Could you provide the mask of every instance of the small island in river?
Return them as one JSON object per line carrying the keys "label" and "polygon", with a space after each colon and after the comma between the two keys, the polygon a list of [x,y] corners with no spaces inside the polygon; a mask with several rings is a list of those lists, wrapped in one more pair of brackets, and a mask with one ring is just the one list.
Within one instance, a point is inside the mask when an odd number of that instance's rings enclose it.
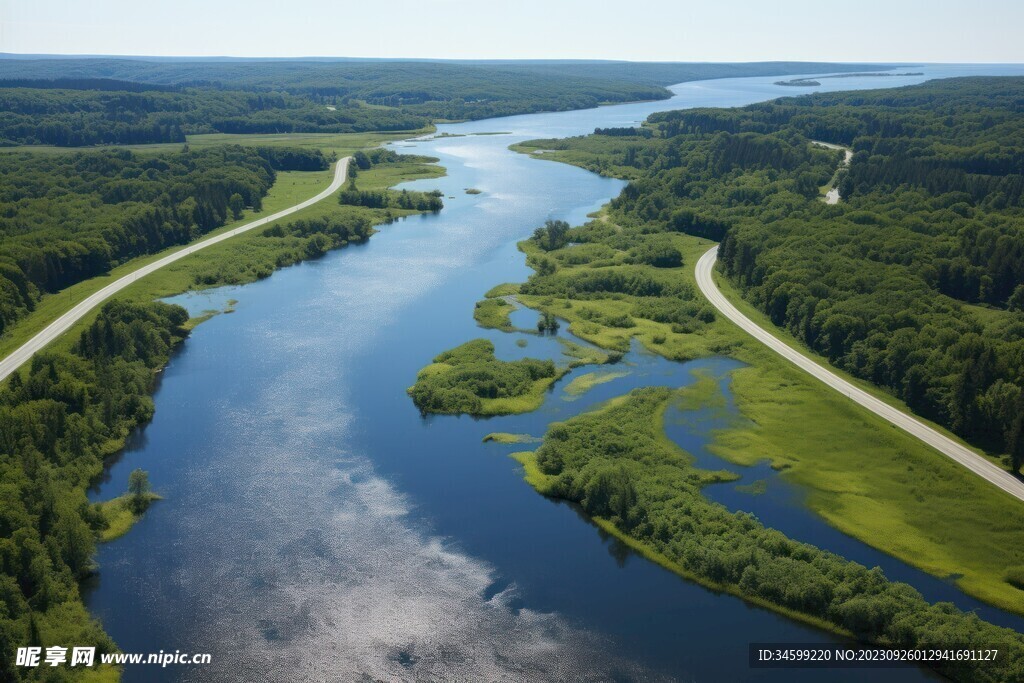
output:
{"label": "small island in river", "polygon": [[800,87],[814,87],[822,85],[819,79],[845,78],[856,77],[884,77],[907,76],[919,76],[924,75],[923,72],[907,72],[905,73],[849,73],[824,76],[819,76],[814,79],[808,78],[799,78],[788,80],[776,81],[774,85]]}

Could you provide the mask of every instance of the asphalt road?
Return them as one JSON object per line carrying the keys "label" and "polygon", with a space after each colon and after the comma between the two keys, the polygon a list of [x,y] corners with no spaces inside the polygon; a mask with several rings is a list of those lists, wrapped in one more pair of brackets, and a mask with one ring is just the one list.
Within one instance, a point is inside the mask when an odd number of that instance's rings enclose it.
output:
{"label": "asphalt road", "polygon": [[712,277],[713,267],[716,261],[718,247],[714,246],[701,257],[696,266],[696,278],[699,289],[719,312],[770,349],[835,390],[923,442],[994,485],[1019,499],[1024,501],[1024,483],[989,461],[910,415],[882,401],[847,381],[813,360],[792,348],[748,318],[729,302],[716,286]]}
{"label": "asphalt road", "polygon": [[0,382],[93,309],[116,293],[149,274],[190,255],[243,233],[276,221],[315,204],[340,189],[347,177],[347,168],[351,157],[345,157],[337,162],[333,180],[327,188],[315,196],[300,203],[218,235],[196,242],[182,249],[141,267],[117,279],[80,302],[53,322],[0,362]]}

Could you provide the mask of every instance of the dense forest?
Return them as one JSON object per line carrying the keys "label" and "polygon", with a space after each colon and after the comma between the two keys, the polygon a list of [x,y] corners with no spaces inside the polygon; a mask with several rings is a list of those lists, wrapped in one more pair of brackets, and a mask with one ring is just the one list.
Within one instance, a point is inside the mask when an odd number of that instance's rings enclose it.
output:
{"label": "dense forest", "polygon": [[420,129],[429,123],[429,117],[394,108],[369,107],[359,103],[331,104],[336,98],[312,98],[277,92],[261,93],[196,89],[178,92],[0,88],[0,145],[35,144],[70,146],[183,142],[187,134],[216,133],[294,133],[298,132],[339,133]]}
{"label": "dense forest", "polygon": [[116,646],[87,613],[79,598],[79,581],[93,571],[94,540],[106,521],[95,506],[86,501],[86,488],[103,472],[104,460],[116,450],[131,429],[151,418],[153,405],[150,395],[156,370],[166,362],[172,349],[185,335],[186,310],[161,303],[138,305],[114,301],[106,304],[94,322],[83,331],[72,352],[36,353],[30,364],[0,388],[0,632],[0,679],[5,680],[74,680],[73,669],[14,667],[14,653],[17,647],[72,643],[97,647],[98,653],[114,651]]}
{"label": "dense forest", "polygon": [[[721,241],[721,267],[750,300],[779,324],[841,368],[886,388],[920,414],[938,422],[978,445],[1006,455],[1014,471],[1024,465],[1024,206],[1024,78],[945,79],[902,89],[808,95],[734,109],[697,109],[652,115],[646,127],[654,137],[605,135],[542,143],[568,152],[579,164],[632,181],[613,205],[617,220],[651,233],[677,231]],[[835,206],[819,201],[819,191],[838,165],[841,153],[812,146],[812,139],[850,146],[855,155],[838,182],[844,200]],[[547,287],[542,280],[528,286]]]}
{"label": "dense forest", "polygon": [[96,58],[41,60],[0,59],[0,145],[41,144],[64,146],[182,142],[187,134],[397,131],[422,128],[434,120],[476,119],[523,113],[588,108],[602,103],[667,98],[665,85],[700,78],[806,72],[814,70],[849,70],[853,65],[770,63],[730,65],[701,65],[535,62],[456,63],[452,62],[158,62]]}
{"label": "dense forest", "polygon": [[[316,80],[317,86],[285,79],[268,88],[258,80],[241,79],[228,88],[208,82],[182,87],[136,85],[117,90],[125,81],[92,78],[14,79],[0,82],[0,145],[43,144],[62,146],[180,142],[189,134],[214,133],[336,133],[413,130],[425,127],[435,119],[473,119],[545,110],[580,109],[608,102],[665,98],[669,93],[659,86],[542,74],[522,76],[496,71],[438,65],[434,68],[415,67],[410,74],[398,68],[385,68],[368,80]],[[300,77],[323,79],[318,69]],[[11,63],[0,60],[0,73]]]}
{"label": "dense forest", "polygon": [[661,415],[674,393],[666,388],[639,389],[595,412],[586,413],[549,427],[542,446],[534,453],[521,454],[529,481],[542,493],[579,504],[589,515],[611,523],[617,530],[645,544],[678,571],[715,588],[812,617],[829,626],[854,635],[860,641],[907,647],[943,647],[953,642],[971,648],[1000,647],[1003,657],[996,662],[939,662],[937,669],[955,681],[1018,681],[1024,679],[1024,637],[1008,629],[996,627],[947,603],[930,604],[910,585],[889,581],[879,568],[870,569],[763,526],[755,517],[710,501],[700,493],[704,485],[721,480],[721,474],[697,469],[663,436]]}
{"label": "dense forest", "polygon": [[143,157],[124,150],[54,155],[0,154],[0,308],[0,333],[35,306],[42,295],[108,271],[124,260],[187,242],[225,223],[241,205],[258,209],[278,170],[326,169],[329,161],[317,150],[222,146]]}
{"label": "dense forest", "polygon": [[403,190],[396,192],[391,192],[379,190],[362,191],[357,188],[354,183],[350,183],[346,188],[339,193],[338,202],[344,205],[383,209],[393,208],[420,211],[438,212],[444,207],[439,191],[422,192]]}
{"label": "dense forest", "polygon": [[638,92],[654,87],[665,96],[659,87],[692,80],[753,76],[852,72],[884,69],[884,65],[811,62],[678,63],[561,60],[425,61],[358,60],[165,60],[66,57],[43,59],[0,59],[0,80],[111,79],[161,86],[195,86],[345,96],[371,101],[378,97],[399,96],[408,101],[445,101],[457,98],[470,102],[482,95],[499,95],[501,99],[529,102],[532,96],[591,90],[590,95],[620,101],[625,84],[644,86]]}

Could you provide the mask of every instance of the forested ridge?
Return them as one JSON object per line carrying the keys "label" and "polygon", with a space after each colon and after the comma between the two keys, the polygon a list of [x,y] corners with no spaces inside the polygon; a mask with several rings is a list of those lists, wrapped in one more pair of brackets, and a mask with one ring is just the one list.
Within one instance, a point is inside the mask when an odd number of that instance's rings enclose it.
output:
{"label": "forested ridge", "polygon": [[397,94],[410,101],[416,98],[442,101],[456,97],[469,101],[482,94],[527,95],[536,89],[571,91],[581,87],[613,89],[604,94],[613,94],[625,84],[640,85],[649,89],[692,80],[753,76],[851,72],[883,69],[884,65],[813,62],[698,63],[555,60],[453,60],[425,61],[377,60],[155,60],[105,57],[89,58],[64,57],[55,59],[0,59],[0,80],[104,79],[173,87],[205,86],[229,89],[268,90],[358,97],[365,100]]}
{"label": "forested ridge", "polygon": [[344,103],[333,97],[291,95],[285,92],[250,92],[192,88],[180,92],[23,88],[0,88],[0,145],[41,144],[72,147],[105,144],[134,144],[183,142],[187,134],[220,133],[238,134],[257,133],[339,133],[413,130],[429,125],[429,116],[396,108],[369,107],[359,103]]}
{"label": "forested ridge", "polygon": [[848,71],[857,65],[805,63],[699,64],[580,62],[310,62],[296,61],[242,62],[161,61],[71,58],[38,60],[0,59],[0,145],[43,144],[62,146],[180,142],[190,133],[333,133],[411,130],[425,127],[435,120],[479,119],[523,113],[588,108],[604,103],[668,98],[671,93],[662,86],[694,79],[819,71]]}
{"label": "forested ridge", "polygon": [[[564,150],[579,164],[632,181],[612,205],[618,219],[648,232],[677,231],[721,241],[720,258],[724,272],[740,286],[745,297],[835,365],[888,389],[920,414],[940,423],[978,445],[1006,455],[1013,470],[1024,464],[1024,314],[1024,78],[967,78],[943,80],[900,89],[808,95],[734,109],[694,109],[653,115],[645,127],[654,137],[607,135],[539,143]],[[851,146],[855,156],[838,181],[844,201],[832,207],[818,200],[819,187],[827,183],[842,154],[812,146],[811,139]]]}
{"label": "forested ridge", "polygon": [[[0,60],[0,75],[13,77],[0,81],[0,144],[47,144],[61,146],[179,142],[188,134],[217,133],[336,133],[414,130],[428,126],[434,119],[476,119],[538,111],[552,111],[594,107],[602,103],[665,98],[671,94],[660,86],[619,80],[540,73],[514,73],[498,69],[447,64],[328,64],[257,65],[180,64],[169,84],[145,83],[148,73],[119,65],[113,71],[128,76],[120,80],[101,76],[75,76],[75,61],[59,60],[65,68],[47,63],[43,72],[51,79],[22,77],[37,70],[30,61]],[[106,74],[105,60],[86,60],[85,73]]]}
{"label": "forested ridge", "polygon": [[258,210],[278,171],[326,169],[329,163],[321,152],[300,149],[221,146],[142,157],[124,149],[48,156],[25,154],[0,154],[0,334],[35,306],[42,295],[103,273],[127,259],[185,243],[220,226],[245,205]]}

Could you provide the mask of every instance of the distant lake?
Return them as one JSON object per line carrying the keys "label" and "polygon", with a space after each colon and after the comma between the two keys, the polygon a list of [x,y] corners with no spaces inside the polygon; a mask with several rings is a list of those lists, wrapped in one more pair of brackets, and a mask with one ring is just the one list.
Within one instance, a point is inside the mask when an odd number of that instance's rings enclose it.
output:
{"label": "distant lake", "polygon": [[[925,76],[828,78],[816,89],[776,86],[779,76],[705,81],[674,86],[672,100],[438,126],[441,137],[395,143],[396,150],[438,156],[449,175],[403,186],[444,191],[445,210],[385,226],[369,241],[278,272],[262,282],[173,298],[195,312],[238,299],[235,311],[198,326],[161,375],[154,421],[139,432],[93,497],[100,500],[123,492],[130,469],[145,467],[162,499],[126,537],[99,549],[100,575],[86,599],[89,607],[125,652],[211,652],[214,664],[204,668],[130,667],[125,681],[468,680],[562,680],[821,681],[820,673],[746,668],[749,642],[834,642],[834,637],[683,580],[608,540],[571,506],[544,499],[523,481],[510,446],[481,443],[490,431],[542,434],[547,426],[639,386],[688,384],[695,368],[718,378],[727,396],[731,359],[710,358],[679,365],[636,349],[615,369],[629,371],[574,399],[563,392],[568,381],[595,368],[581,368],[558,384],[537,413],[503,418],[422,417],[404,392],[434,355],[478,336],[492,339],[503,359],[530,356],[567,360],[557,339],[477,329],[472,305],[497,283],[525,281],[530,272],[514,244],[550,217],[575,224],[620,192],[624,182],[508,151],[508,145],[531,138],[582,135],[601,127],[634,126],[652,112],[698,106],[735,106],[812,91],[892,87],[944,76],[1024,74],[1021,66],[914,66]],[[903,565],[823,525],[765,473],[752,470],[744,482],[768,478],[764,496],[713,486],[707,494],[736,509],[751,506],[790,535],[884,567],[929,595],[975,606],[953,587]],[[724,415],[675,415],[669,435],[711,466],[701,449],[716,419],[729,419]],[[874,682],[928,679],[915,669],[872,670]],[[864,680],[863,671],[830,669],[829,681]],[[528,327],[536,315],[523,309],[515,319]]]}

